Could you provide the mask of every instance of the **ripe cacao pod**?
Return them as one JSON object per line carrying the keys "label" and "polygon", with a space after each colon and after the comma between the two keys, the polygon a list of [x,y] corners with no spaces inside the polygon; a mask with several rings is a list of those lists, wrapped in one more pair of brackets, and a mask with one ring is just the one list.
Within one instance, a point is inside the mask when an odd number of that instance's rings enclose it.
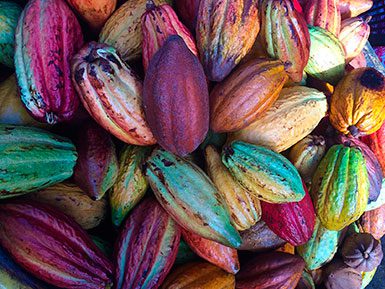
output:
{"label": "ripe cacao pod", "polygon": [[311,179],[319,163],[324,155],[326,151],[326,144],[325,140],[322,136],[308,135],[303,139],[296,144],[291,148],[289,153],[288,158],[293,164],[297,169],[302,178],[307,184],[311,182]]}
{"label": "ripe cacao pod", "polygon": [[201,0],[197,20],[196,33],[197,45],[201,60],[207,76],[209,80],[218,82],[223,80],[241,60],[248,52],[252,47],[258,34],[259,30],[258,7],[257,0]]}
{"label": "ripe cacao pod", "polygon": [[271,107],[278,97],[281,90],[288,79],[283,63],[277,60],[261,59],[256,59],[243,64],[238,68],[224,81],[216,85],[210,95],[210,126],[213,131],[218,132],[227,132],[236,131],[245,127],[254,121],[258,116]]}
{"label": "ripe cacao pod", "polygon": [[142,31],[143,38],[142,43],[142,57],[144,70],[147,70],[150,61],[154,55],[164,43],[169,36],[174,35],[178,35],[183,38],[184,41],[187,46],[194,55],[198,56],[198,54],[194,38],[189,30],[181,23],[172,7],[167,4],[156,6],[152,0],[147,4],[147,8],[141,19]]}
{"label": "ripe cacao pod", "polygon": [[359,68],[348,73],[338,84],[331,98],[330,107],[330,122],[337,130],[344,134],[349,134],[355,137],[365,135],[371,134],[379,130],[385,119],[385,76],[378,71],[372,68]]}
{"label": "ripe cacao pod", "polygon": [[206,170],[209,176],[226,202],[230,212],[231,221],[235,228],[240,231],[248,229],[256,223],[261,218],[261,209],[260,202],[256,196],[251,194],[246,190],[240,186],[227,169],[222,163],[220,154],[218,152],[213,146],[210,145],[205,148]]}
{"label": "ripe cacao pod", "polygon": [[236,276],[236,289],[258,289],[281,288],[294,289],[298,283],[305,266],[305,262],[298,256],[280,252],[271,252],[257,255],[243,265],[240,271]]}
{"label": "ripe cacao pod", "polygon": [[77,157],[74,145],[68,139],[45,131],[37,128],[18,126],[4,125],[0,125],[0,137],[1,141],[0,150],[0,199],[16,196],[41,189],[62,181],[70,177],[73,172]]}
{"label": "ripe cacao pod", "polygon": [[312,0],[307,2],[304,8],[304,15],[306,20],[308,24],[313,26],[320,27],[332,33],[336,36],[340,33],[341,23],[341,16],[338,4],[339,0]]}
{"label": "ripe cacao pod", "polygon": [[183,238],[192,250],[199,256],[209,262],[215,265],[229,273],[235,274],[239,271],[240,263],[239,265],[237,250],[223,245],[219,243],[203,238],[196,234],[192,232],[186,230],[182,230],[182,234]]}
{"label": "ripe cacao pod", "polygon": [[19,17],[23,9],[16,3],[9,1],[0,1],[0,43],[1,47],[0,54],[0,63],[12,68],[14,67],[14,42],[15,32],[17,25]]}
{"label": "ripe cacao pod", "polygon": [[383,123],[381,127],[375,132],[369,135],[365,136],[364,136],[360,139],[369,146],[369,147],[376,156],[381,166],[383,174],[385,174],[385,123]]}
{"label": "ripe cacao pod", "polygon": [[297,247],[296,249],[298,254],[305,260],[307,269],[312,270],[318,269],[331,260],[334,256],[337,251],[338,241],[341,235],[340,231],[333,231],[329,230],[322,226],[322,225],[318,218],[316,218],[314,229],[311,239],[306,243]]}
{"label": "ripe cacao pod", "polygon": [[192,54],[181,37],[176,35],[171,35],[154,56],[151,61],[144,80],[143,97],[144,107],[146,118],[153,133],[159,144],[165,149],[181,156],[187,155],[196,149],[203,141],[207,133],[209,124],[209,100],[207,84],[203,69],[197,57]]}
{"label": "ripe cacao pod", "polygon": [[161,288],[164,289],[230,289],[235,289],[235,279],[234,275],[230,274],[211,264],[206,262],[193,262],[178,267],[174,270],[171,273],[166,279]]}
{"label": "ripe cacao pod", "polygon": [[67,5],[64,0],[30,0],[20,16],[15,36],[15,68],[22,101],[33,117],[39,121],[51,124],[71,120],[78,106],[79,101],[71,82],[71,73],[70,60],[83,44],[81,28],[76,17]]}
{"label": "ripe cacao pod", "polygon": [[74,221],[62,213],[45,205],[29,201],[23,202],[4,203],[0,205],[0,245],[7,250],[15,261],[32,274],[44,281],[58,287],[72,289],[78,288],[91,289],[103,289],[111,284],[112,266],[110,262],[96,246],[84,230]]}
{"label": "ripe cacao pod", "polygon": [[74,58],[72,62],[72,80],[77,91],[84,106],[97,123],[109,132],[126,143],[138,145],[151,145],[156,142],[149,127],[146,122],[142,105],[142,83],[133,72],[119,57],[114,48],[106,45],[94,42],[91,42],[84,47],[79,52]]}
{"label": "ripe cacao pod", "polygon": [[380,206],[380,207],[370,211],[365,212],[361,217],[358,223],[359,229],[360,227],[360,232],[366,233],[370,233],[375,239],[380,240],[385,234],[385,205]]}
{"label": "ripe cacao pod", "polygon": [[317,90],[303,86],[295,86],[282,89],[279,97],[275,103],[252,123],[240,131],[233,133],[229,136],[230,140],[239,140],[263,146],[275,151],[280,152],[289,148],[313,131],[321,120],[326,115],[327,109],[327,100],[325,95]]}
{"label": "ripe cacao pod", "polygon": [[234,141],[223,149],[222,160],[224,164],[229,170],[235,179],[247,190],[261,200],[272,203],[279,203],[296,202],[302,200],[305,194],[301,179],[298,172],[295,168],[285,157],[266,148],[238,141]]}
{"label": "ripe cacao pod", "polygon": [[199,5],[201,1],[202,0],[183,0],[179,1],[175,1],[175,7],[176,5],[177,12],[181,19],[184,24],[194,33],[195,33],[197,18],[199,10]]}
{"label": "ripe cacao pod", "polygon": [[161,149],[157,149],[152,154],[146,163],[146,176],[153,191],[159,202],[180,226],[207,239],[215,241],[227,246],[234,247],[238,247],[241,242],[240,236],[234,227],[230,223],[230,216],[224,200],[211,181],[198,166],[188,161]]}
{"label": "ripe cacao pod", "polygon": [[150,151],[149,147],[127,146],[120,152],[119,163],[119,169],[117,179],[110,192],[110,202],[112,222],[115,226],[119,227],[129,212],[133,209],[146,193],[148,187],[148,183],[141,169],[142,164]]}
{"label": "ripe cacao pod", "polygon": [[343,263],[341,260],[334,261],[326,267],[323,273],[324,284],[327,289],[360,289],[362,284],[362,278],[361,273]]}
{"label": "ripe cacao pod", "polygon": [[[115,48],[124,61],[131,61],[140,57],[142,48],[142,41],[141,18],[146,9],[146,4],[147,0],[127,0],[124,4],[117,9],[108,19],[101,31],[99,35],[99,42],[105,43]],[[172,0],[154,0],[154,4],[158,5],[170,2]]]}
{"label": "ripe cacao pod", "polygon": [[294,3],[290,0],[264,0],[260,2],[261,20],[261,28],[260,35],[262,42],[270,57],[281,60],[282,62],[290,64],[287,69],[290,78],[295,82],[299,82],[302,80],[304,68],[308,62],[310,47],[310,37],[306,22],[303,17],[303,15],[294,8]]}
{"label": "ripe cacao pod", "polygon": [[181,231],[179,227],[157,202],[154,198],[149,198],[140,203],[133,211],[125,222],[118,236],[114,253],[115,273],[114,288],[119,289],[140,288],[144,289],[149,288],[158,288],[165,278],[170,270],[175,260],[177,253],[180,240]]}
{"label": "ripe cacao pod", "polygon": [[325,81],[335,86],[343,76],[345,69],[345,56],[343,47],[341,43],[335,35],[322,28],[313,26],[309,26],[309,30],[311,43],[309,60],[305,68],[305,72],[314,77],[323,81]]}
{"label": "ripe cacao pod", "polygon": [[361,151],[357,148],[340,145],[334,145],[328,151],[325,156],[321,161],[314,175],[310,192],[316,212],[323,226],[328,229],[337,231],[342,229],[358,219],[364,212],[368,202],[369,192],[369,182],[365,159]]}
{"label": "ripe cacao pod", "polygon": [[343,19],[345,19],[355,17],[369,10],[373,5],[373,0],[339,0],[339,7],[342,18]]}

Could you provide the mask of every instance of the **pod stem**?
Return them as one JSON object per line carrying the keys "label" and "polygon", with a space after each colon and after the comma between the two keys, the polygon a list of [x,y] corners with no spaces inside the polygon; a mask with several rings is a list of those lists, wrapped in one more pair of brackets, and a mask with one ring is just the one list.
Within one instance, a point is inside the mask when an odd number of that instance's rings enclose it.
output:
{"label": "pod stem", "polygon": [[146,3],[146,9],[147,11],[154,10],[156,6],[153,0],[147,0]]}

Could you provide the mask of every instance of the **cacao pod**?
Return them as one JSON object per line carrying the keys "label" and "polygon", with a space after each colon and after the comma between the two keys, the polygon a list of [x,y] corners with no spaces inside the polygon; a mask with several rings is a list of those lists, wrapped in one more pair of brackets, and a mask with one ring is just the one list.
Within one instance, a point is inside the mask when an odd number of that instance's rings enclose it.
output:
{"label": "cacao pod", "polygon": [[339,3],[338,3],[342,19],[345,19],[355,17],[369,10],[373,5],[373,0],[339,0]]}
{"label": "cacao pod", "polygon": [[96,246],[84,230],[70,218],[58,211],[44,205],[29,201],[0,204],[0,243],[10,254],[13,259],[25,269],[40,279],[55,286],[71,289],[79,288],[90,289],[103,289],[111,284],[112,266],[109,261]]}
{"label": "cacao pod", "polygon": [[328,265],[323,273],[324,277],[324,282],[326,289],[347,289],[345,288],[354,289],[360,289],[362,284],[362,278],[361,273],[343,263],[342,261],[338,260]]}
{"label": "cacao pod", "polygon": [[215,241],[227,246],[234,247],[238,247],[241,242],[239,234],[230,223],[230,217],[224,200],[211,181],[198,166],[188,161],[161,149],[157,149],[152,154],[146,163],[146,176],[153,191],[159,202],[180,226],[207,239]]}
{"label": "cacao pod", "polygon": [[326,115],[327,109],[327,103],[326,96],[317,90],[302,86],[294,86],[282,90],[278,99],[267,111],[258,117],[255,121],[245,128],[237,132],[233,133],[229,136],[229,140],[239,140],[263,146],[275,151],[280,152],[289,148],[313,131],[321,120]]}
{"label": "cacao pod", "polygon": [[370,211],[365,212],[361,217],[361,218],[358,223],[359,224],[360,232],[366,233],[370,233],[375,239],[380,240],[385,234],[385,205],[380,206],[380,207]]}
{"label": "cacao pod", "polygon": [[227,169],[222,163],[220,154],[218,152],[213,146],[210,145],[205,148],[205,155],[207,172],[209,176],[226,202],[230,212],[231,221],[235,228],[240,231],[248,229],[256,223],[261,218],[261,209],[260,202],[256,197],[240,186]]}
{"label": "cacao pod", "polygon": [[136,207],[127,219],[118,236],[114,254],[115,266],[115,277],[114,288],[119,289],[138,288],[158,288],[170,270],[175,260],[177,253],[180,240],[181,231],[179,227],[155,200],[152,198],[143,201]]}
{"label": "cacao pod", "polygon": [[197,256],[191,249],[183,239],[181,239],[180,242],[177,255],[174,264],[177,265],[184,264],[188,262],[192,261],[197,258]]}
{"label": "cacao pod", "polygon": [[256,59],[243,64],[238,68],[225,80],[217,85],[210,94],[210,126],[213,131],[218,132],[227,132],[236,131],[245,127],[254,121],[258,116],[271,107],[278,97],[280,92],[288,78],[284,70],[284,66],[282,62],[276,60],[260,59]]}
{"label": "cacao pod", "polygon": [[298,172],[295,168],[285,157],[266,148],[246,143],[239,141],[235,141],[223,149],[222,160],[233,176],[244,188],[261,200],[272,203],[279,203],[296,202],[302,200],[305,194],[301,179]]}
{"label": "cacao pod", "polygon": [[[147,0],[127,0],[108,18],[99,35],[99,42],[105,43],[113,47],[117,50],[124,61],[131,61],[140,57],[142,48],[142,41],[141,18],[146,9],[146,4]],[[170,2],[172,0],[154,0],[154,4],[158,5]]]}
{"label": "cacao pod", "polygon": [[115,226],[119,227],[129,212],[133,209],[146,193],[148,187],[148,183],[141,169],[141,166],[150,150],[149,148],[136,146],[126,146],[121,152],[119,160],[119,169],[117,179],[110,192],[110,201],[112,222]]}
{"label": "cacao pod", "polygon": [[236,274],[239,270],[239,264],[237,250],[223,245],[219,243],[203,238],[196,234],[190,231],[182,230],[182,234],[183,238],[189,246],[197,255],[211,263],[228,272],[232,274]]}
{"label": "cacao pod", "polygon": [[305,68],[305,72],[314,77],[323,81],[325,81],[335,86],[343,76],[345,68],[345,56],[343,46],[336,36],[321,27],[309,26],[309,30],[311,43],[309,60]]}
{"label": "cacao pod", "polygon": [[144,80],[143,99],[146,118],[153,133],[159,144],[167,150],[179,155],[183,156],[195,150],[203,141],[207,133],[209,124],[209,101],[207,84],[202,66],[197,58],[190,51],[181,37],[176,35],[171,35],[154,56],[151,61]]}
{"label": "cacao pod", "polygon": [[197,20],[196,33],[197,45],[201,60],[207,76],[209,80],[218,82],[223,80],[241,60],[248,52],[252,47],[258,34],[259,30],[258,7],[257,0],[201,0],[200,2]]}
{"label": "cacao pod", "polygon": [[235,289],[235,279],[234,275],[230,274],[211,264],[206,262],[192,262],[194,263],[189,263],[176,268],[166,279],[164,283],[161,288],[164,289]]}
{"label": "cacao pod", "polygon": [[0,199],[12,197],[41,189],[62,181],[68,178],[72,175],[77,156],[74,145],[68,139],[45,131],[37,128],[18,126],[4,125],[0,125],[0,137],[1,141],[0,150]]}
{"label": "cacao pod", "polygon": [[314,289],[316,288],[312,277],[311,274],[304,270],[298,284],[297,285],[296,289]]}
{"label": "cacao pod", "polygon": [[156,142],[145,120],[142,105],[142,83],[133,72],[119,57],[114,48],[106,45],[94,42],[91,42],[84,47],[79,52],[74,58],[72,62],[72,80],[83,104],[89,113],[102,127],[115,136],[126,143],[138,145],[151,145]]}
{"label": "cacao pod", "polygon": [[246,289],[258,289],[281,288],[294,289],[298,283],[305,266],[305,262],[298,256],[280,252],[271,252],[257,255],[242,266],[240,271],[236,276],[236,288],[239,289],[243,288]]}
{"label": "cacao pod", "polygon": [[0,63],[12,68],[14,67],[14,41],[16,26],[17,28],[18,19],[23,9],[16,3],[9,1],[0,1],[0,43],[1,47],[0,54]]}
{"label": "cacao pod", "polygon": [[346,147],[342,145],[334,145],[328,151],[325,156],[321,161],[314,175],[310,192],[316,212],[323,226],[328,229],[337,231],[342,229],[358,219],[364,212],[368,202],[369,192],[369,182],[365,159],[361,151],[356,148]]}
{"label": "cacao pod", "polygon": [[306,20],[308,24],[313,26],[320,27],[332,33],[337,36],[340,32],[341,24],[341,16],[339,6],[338,4],[339,0],[312,0],[307,2],[306,6],[304,8],[304,15]]}
{"label": "cacao pod", "polygon": [[369,135],[365,136],[364,136],[360,139],[369,146],[369,147],[376,156],[381,166],[383,174],[385,174],[385,123],[383,123],[381,127],[375,132]]}
{"label": "cacao pod", "polygon": [[44,203],[61,211],[75,220],[85,230],[91,229],[98,226],[106,216],[107,212],[107,203],[105,199],[101,199],[97,201],[92,200],[77,186],[68,182],[59,183],[44,189],[40,191],[31,193],[26,196],[26,200],[33,200],[37,202]]}
{"label": "cacao pod", "polygon": [[306,263],[306,267],[310,270],[314,270],[319,268],[330,261],[334,256],[337,251],[338,241],[341,235],[340,231],[332,231],[325,228],[321,223],[317,217],[316,219],[314,229],[311,239],[306,243],[297,247],[296,249],[298,254],[304,259]]}
{"label": "cacao pod", "polygon": [[324,155],[326,151],[326,144],[325,140],[322,136],[308,135],[303,139],[296,144],[291,148],[289,153],[288,158],[293,164],[297,169],[302,178],[306,183],[310,183],[316,169],[319,163]]}
{"label": "cacao pod", "polygon": [[142,42],[143,66],[145,71],[147,70],[150,61],[154,55],[164,43],[169,36],[174,35],[178,35],[183,38],[184,42],[193,54],[197,56],[198,54],[194,38],[188,29],[181,23],[172,7],[168,4],[164,4],[160,6],[156,6],[152,0],[147,5],[147,9],[141,18],[143,39]]}
{"label": "cacao pod", "polygon": [[355,137],[365,135],[371,134],[379,130],[385,119],[385,76],[378,71],[372,68],[358,68],[348,73],[338,84],[331,98],[330,107],[330,122],[337,130],[344,134],[349,134]]}
{"label": "cacao pod", "polygon": [[362,284],[361,289],[363,289],[367,287],[372,280],[377,270],[377,268],[376,268],[370,272],[361,272],[362,276]]}
{"label": "cacao pod", "polygon": [[178,13],[182,21],[190,30],[191,31],[195,33],[195,31],[199,7],[201,0],[183,0],[181,1],[175,1],[175,5]]}
{"label": "cacao pod", "polygon": [[301,13],[295,10],[292,0],[264,0],[260,2],[261,20],[261,28],[260,35],[262,43],[270,57],[281,60],[282,62],[290,64],[287,69],[290,78],[295,82],[299,82],[302,80],[304,68],[308,62],[310,47],[310,37],[306,22]]}
{"label": "cacao pod", "polygon": [[19,19],[15,37],[15,68],[22,101],[33,117],[39,121],[51,124],[69,120],[73,117],[79,102],[71,82],[71,73],[70,60],[83,44],[81,28],[75,15],[63,0],[31,0],[24,9]]}

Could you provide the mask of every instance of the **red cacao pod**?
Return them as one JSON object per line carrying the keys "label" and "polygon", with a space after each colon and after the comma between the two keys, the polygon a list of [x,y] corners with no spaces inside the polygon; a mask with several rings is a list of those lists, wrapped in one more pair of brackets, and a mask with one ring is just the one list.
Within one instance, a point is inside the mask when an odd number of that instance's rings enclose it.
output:
{"label": "red cacao pod", "polygon": [[340,11],[338,3],[338,0],[312,0],[307,2],[304,11],[304,15],[306,20],[309,25],[316,26],[323,28],[334,34],[336,37],[339,34],[341,25],[341,18]]}
{"label": "red cacao pod", "polygon": [[20,17],[15,36],[15,68],[22,101],[33,117],[39,121],[51,124],[69,120],[73,117],[79,102],[71,82],[71,76],[70,61],[73,56],[82,45],[83,41],[81,29],[76,17],[71,10],[63,0],[30,0],[26,6]]}
{"label": "red cacao pod", "polygon": [[155,289],[159,287],[169,272],[174,262],[177,255],[180,239],[181,231],[179,227],[157,202],[154,198],[148,198],[139,204],[133,211],[126,220],[118,236],[114,254],[115,268],[115,277],[114,288],[119,289],[140,288],[144,289],[148,288]]}
{"label": "red cacao pod", "polygon": [[370,135],[362,137],[361,140],[369,146],[369,147],[376,156],[381,165],[383,174],[385,174],[385,122],[376,132]]}
{"label": "red cacao pod", "polygon": [[96,246],[86,232],[74,221],[62,213],[45,205],[29,201],[27,202],[14,202],[0,205],[0,245],[8,251],[14,260],[32,274],[44,281],[55,286],[66,288],[103,289],[111,284],[112,266],[108,260]]}
{"label": "red cacao pod", "polygon": [[214,241],[209,240],[204,238],[192,232],[186,230],[182,230],[182,234],[183,238],[189,246],[197,255],[211,263],[228,272],[234,274],[238,272],[240,266],[239,264],[237,250],[223,245]]}
{"label": "red cacao pod", "polygon": [[204,139],[207,133],[209,124],[209,110],[208,89],[206,80],[202,66],[196,56],[189,50],[184,41],[180,36],[174,35],[168,38],[164,44],[153,57],[150,64],[144,80],[143,97],[144,108],[147,121],[155,137],[160,145],[165,149],[179,155],[183,156],[195,150]]}
{"label": "red cacao pod", "polygon": [[370,233],[375,238],[379,240],[385,235],[385,205],[380,206],[380,207],[370,211],[365,212],[361,217],[361,218],[358,222],[358,227],[359,225],[360,232],[366,233]]}
{"label": "red cacao pod", "polygon": [[152,0],[149,5],[147,3],[147,9],[141,18],[143,39],[142,43],[143,65],[146,72],[150,61],[153,56],[164,43],[169,36],[174,35],[180,35],[192,53],[197,56],[198,54],[194,38],[188,29],[181,22],[171,6],[167,4],[156,6]]}
{"label": "red cacao pod", "polygon": [[177,12],[180,17],[182,21],[190,30],[190,31],[195,32],[195,30],[197,19],[199,7],[201,0],[179,0],[174,2],[177,10]]}

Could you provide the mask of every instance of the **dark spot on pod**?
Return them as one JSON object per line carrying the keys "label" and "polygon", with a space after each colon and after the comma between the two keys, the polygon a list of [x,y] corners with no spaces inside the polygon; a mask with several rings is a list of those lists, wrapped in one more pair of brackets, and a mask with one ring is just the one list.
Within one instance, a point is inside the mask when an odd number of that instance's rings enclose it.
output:
{"label": "dark spot on pod", "polygon": [[83,75],[85,71],[85,69],[83,68],[76,70],[74,77],[75,77],[75,80],[78,84],[82,82],[83,80]]}
{"label": "dark spot on pod", "polygon": [[234,154],[234,151],[232,147],[228,146],[227,146],[223,148],[223,152],[225,156],[226,157],[230,156]]}
{"label": "dark spot on pod", "polygon": [[380,90],[384,89],[385,85],[385,78],[380,72],[373,68],[367,68],[363,73],[359,79],[362,86],[366,87],[367,88],[380,91]]}
{"label": "dark spot on pod", "polygon": [[174,164],[174,163],[168,160],[164,159],[161,160],[166,167],[168,167],[176,164]]}
{"label": "dark spot on pod", "polygon": [[145,175],[148,167],[148,164],[145,162],[143,162],[140,166],[141,171],[142,171]]}

